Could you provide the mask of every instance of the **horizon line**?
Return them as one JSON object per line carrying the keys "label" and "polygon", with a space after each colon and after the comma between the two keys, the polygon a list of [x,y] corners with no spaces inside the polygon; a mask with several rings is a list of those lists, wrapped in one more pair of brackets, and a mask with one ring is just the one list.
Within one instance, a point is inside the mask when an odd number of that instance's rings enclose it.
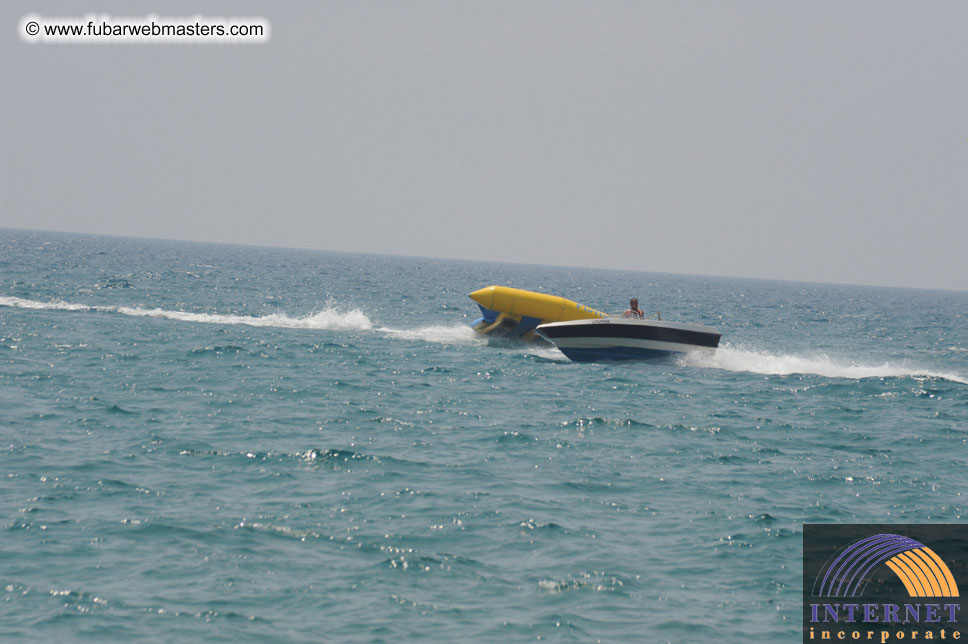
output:
{"label": "horizon line", "polygon": [[736,275],[714,275],[695,273],[680,273],[654,270],[607,268],[598,266],[555,264],[532,262],[501,260],[483,260],[444,256],[409,255],[398,253],[367,251],[345,250],[275,244],[259,244],[164,237],[127,235],[113,233],[85,232],[49,229],[34,229],[0,226],[0,231],[12,231],[30,233],[42,233],[137,240],[230,246],[245,248],[291,250],[413,259],[438,260],[488,264],[507,264],[515,266],[532,266],[554,268],[599,270],[607,272],[678,276],[728,280],[746,280],[792,284],[852,287],[958,293],[968,293],[968,289],[935,288],[916,286],[904,286],[850,282],[830,282]]}

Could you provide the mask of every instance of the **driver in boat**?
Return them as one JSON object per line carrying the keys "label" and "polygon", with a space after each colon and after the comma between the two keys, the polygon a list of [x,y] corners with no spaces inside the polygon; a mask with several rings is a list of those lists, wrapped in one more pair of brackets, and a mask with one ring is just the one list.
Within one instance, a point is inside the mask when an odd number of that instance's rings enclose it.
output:
{"label": "driver in boat", "polygon": [[639,309],[638,300],[635,298],[630,298],[630,308],[623,313],[623,317],[628,318],[644,318],[644,312]]}

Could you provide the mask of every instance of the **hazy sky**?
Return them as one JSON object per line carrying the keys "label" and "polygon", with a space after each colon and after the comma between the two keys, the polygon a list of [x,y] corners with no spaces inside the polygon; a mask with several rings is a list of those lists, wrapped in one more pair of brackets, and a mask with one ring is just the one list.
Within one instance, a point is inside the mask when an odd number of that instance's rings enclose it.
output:
{"label": "hazy sky", "polygon": [[[3,90],[0,148],[0,226],[266,245],[704,274],[968,290],[968,2],[946,2],[556,2],[354,1],[324,2],[34,2],[3,2],[0,54]],[[28,45],[18,37],[18,21],[28,12],[48,16],[105,13],[120,16],[166,15],[263,16],[272,24],[271,42],[262,46]]]}

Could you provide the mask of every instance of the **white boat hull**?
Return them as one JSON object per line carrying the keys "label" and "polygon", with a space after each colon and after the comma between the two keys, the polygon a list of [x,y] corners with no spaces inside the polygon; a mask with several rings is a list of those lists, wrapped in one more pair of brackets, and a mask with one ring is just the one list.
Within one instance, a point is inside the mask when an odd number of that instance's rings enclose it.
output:
{"label": "white boat hull", "polygon": [[651,359],[694,351],[714,351],[718,346],[720,335],[716,329],[707,326],[650,320],[618,318],[592,319],[544,324],[537,327],[537,334],[552,343],[568,357],[575,361],[590,361],[644,359]]}

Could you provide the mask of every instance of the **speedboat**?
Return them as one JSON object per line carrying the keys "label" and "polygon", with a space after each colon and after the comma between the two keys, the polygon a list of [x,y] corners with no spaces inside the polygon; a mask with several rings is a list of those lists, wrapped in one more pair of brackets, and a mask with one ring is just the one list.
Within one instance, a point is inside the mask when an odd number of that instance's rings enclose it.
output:
{"label": "speedboat", "polygon": [[702,325],[619,317],[598,318],[548,323],[537,326],[536,333],[553,344],[570,359],[577,362],[591,362],[611,360],[649,359],[696,351],[714,351],[718,346],[721,335],[717,329]]}

